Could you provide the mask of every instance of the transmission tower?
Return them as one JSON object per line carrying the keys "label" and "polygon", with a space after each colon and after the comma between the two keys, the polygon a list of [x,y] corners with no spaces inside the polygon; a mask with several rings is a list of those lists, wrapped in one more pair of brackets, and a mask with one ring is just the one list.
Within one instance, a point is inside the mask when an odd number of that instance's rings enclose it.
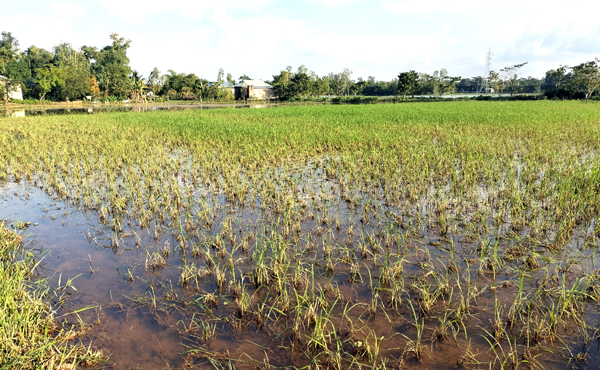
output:
{"label": "transmission tower", "polygon": [[493,58],[493,54],[491,48],[492,47],[490,47],[486,55],[486,61],[485,72],[483,77],[484,79],[482,88],[484,93],[488,93],[490,88],[489,83],[489,76],[492,69]]}

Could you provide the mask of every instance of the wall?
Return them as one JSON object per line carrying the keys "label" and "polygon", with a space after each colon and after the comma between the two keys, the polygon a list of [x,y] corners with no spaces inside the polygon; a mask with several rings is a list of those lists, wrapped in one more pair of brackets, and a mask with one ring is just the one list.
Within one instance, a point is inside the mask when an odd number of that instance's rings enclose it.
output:
{"label": "wall", "polygon": [[272,99],[276,98],[275,92],[274,89],[261,89],[255,88],[254,91],[254,98],[265,100],[268,99]]}
{"label": "wall", "polygon": [[0,81],[0,83],[4,88],[5,92],[7,92],[7,98],[10,99],[16,99],[23,100],[22,90],[20,85],[12,89],[10,90],[12,91],[7,91],[6,85],[6,81]]}

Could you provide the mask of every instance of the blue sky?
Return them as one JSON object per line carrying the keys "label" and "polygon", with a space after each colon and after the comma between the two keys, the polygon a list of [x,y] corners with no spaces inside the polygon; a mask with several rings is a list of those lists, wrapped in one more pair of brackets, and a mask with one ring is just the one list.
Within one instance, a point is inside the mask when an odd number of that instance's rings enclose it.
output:
{"label": "blue sky", "polygon": [[272,75],[289,65],[295,69],[302,64],[321,75],[350,68],[353,78],[374,76],[379,80],[391,80],[400,72],[412,69],[429,73],[444,67],[450,74],[468,77],[484,74],[485,53],[491,47],[494,54],[494,69],[527,61],[520,75],[542,77],[545,71],[563,64],[574,65],[600,56],[600,24],[593,1],[572,0],[568,3],[533,0],[506,0],[501,2],[430,0],[205,0],[132,0],[48,1],[0,0],[0,29],[12,32],[24,49],[33,44],[48,49],[62,42],[71,42],[76,48],[85,45],[101,47],[109,43],[108,33],[113,32],[132,40],[130,52],[131,66],[147,77],[154,66],[164,73],[170,68],[178,72],[193,73],[210,80],[215,79],[221,67],[236,78],[244,74],[256,79],[270,79]]}

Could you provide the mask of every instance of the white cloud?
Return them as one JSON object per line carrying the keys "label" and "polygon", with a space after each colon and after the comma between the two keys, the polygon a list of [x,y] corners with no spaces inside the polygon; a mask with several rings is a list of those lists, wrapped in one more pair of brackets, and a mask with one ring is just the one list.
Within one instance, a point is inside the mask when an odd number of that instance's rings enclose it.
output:
{"label": "white cloud", "polygon": [[195,18],[203,16],[209,11],[213,11],[221,9],[234,8],[241,10],[248,10],[257,9],[272,3],[277,0],[205,0],[201,1],[193,0],[130,0],[126,1],[118,0],[99,0],[99,3],[107,8],[109,12],[120,17],[125,20],[134,23],[142,23],[147,16],[169,12],[176,12],[180,15],[187,17]]}
{"label": "white cloud", "polygon": [[[162,72],[172,68],[178,72],[195,73],[206,78],[215,78],[219,67],[237,77],[244,73],[254,78],[270,79],[272,75],[289,65],[296,67],[302,64],[322,75],[331,72],[340,72],[345,66],[355,71],[355,77],[377,74],[377,70],[392,66],[388,73],[391,79],[402,66],[409,66],[413,69],[433,68],[431,61],[443,41],[433,38],[403,33],[389,33],[376,36],[347,35],[336,31],[323,32],[307,23],[285,17],[258,17],[243,19],[233,19],[225,11],[212,11],[202,20],[202,24],[193,31],[180,34],[174,39],[166,35],[164,41],[153,38],[136,39],[131,48],[132,64],[140,65],[141,72],[148,71],[157,65]],[[149,56],[147,51],[160,42],[162,52]]]}
{"label": "white cloud", "polygon": [[[425,4],[412,0],[309,0],[302,5],[302,11],[296,12],[297,6],[282,1],[271,7],[276,0],[206,0],[201,2],[189,0],[99,0],[96,4],[85,2],[86,8],[65,2],[45,3],[31,8],[40,10],[30,11],[9,2],[0,13],[0,25],[18,38],[23,49],[33,44],[49,49],[61,42],[71,42],[76,48],[85,44],[101,47],[110,42],[107,36],[112,30],[133,41],[129,53],[132,67],[146,75],[155,66],[164,71],[171,69],[213,79],[220,67],[237,76],[245,73],[255,78],[269,78],[287,65],[297,66],[303,64],[321,75],[348,67],[355,72],[354,78],[374,75],[379,79],[392,79],[401,71],[413,69],[430,73],[445,66],[452,75],[472,76],[483,74],[485,53],[490,46],[495,55],[494,69],[527,61],[521,73],[541,77],[545,71],[561,64],[573,65],[592,59],[600,47],[600,30],[595,12],[580,12],[576,1],[574,6],[554,7],[544,5],[540,0],[508,0],[500,6],[488,2],[431,0]],[[303,15],[321,11],[318,21]]]}
{"label": "white cloud", "polygon": [[73,25],[73,18],[66,18],[58,17],[49,12],[47,14],[29,13],[12,14],[8,15],[0,14],[0,22],[2,29],[11,32],[19,41],[21,50],[25,50],[32,45],[51,51],[53,47],[63,42],[71,43],[76,49],[84,45],[89,45],[102,46],[108,44],[108,31],[96,34],[83,33]]}
{"label": "white cloud", "polygon": [[[0,16],[0,24],[2,24],[4,29],[11,31],[16,38],[20,41],[21,47],[24,49],[33,44],[43,47],[42,45],[47,45],[46,48],[56,44],[64,38],[59,35],[68,35],[72,33],[72,29],[68,21],[49,15],[30,13],[9,16]],[[41,30],[48,30],[42,33]]]}
{"label": "white cloud", "polygon": [[321,4],[321,5],[330,6],[334,6],[347,5],[358,2],[360,0],[311,0],[312,3]]}
{"label": "white cloud", "polygon": [[60,17],[74,18],[81,17],[85,14],[86,11],[84,6],[80,4],[76,4],[63,2],[55,2],[51,4],[51,12]]}

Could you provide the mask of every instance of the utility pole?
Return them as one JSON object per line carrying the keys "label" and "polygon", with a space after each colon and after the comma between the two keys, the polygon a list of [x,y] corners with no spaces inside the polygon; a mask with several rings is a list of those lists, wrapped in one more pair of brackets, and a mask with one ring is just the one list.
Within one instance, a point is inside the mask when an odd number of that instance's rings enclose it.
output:
{"label": "utility pole", "polygon": [[492,69],[493,58],[493,54],[491,48],[492,47],[490,47],[486,55],[486,61],[485,72],[483,78],[483,92],[486,93],[490,91],[489,80],[489,76]]}

